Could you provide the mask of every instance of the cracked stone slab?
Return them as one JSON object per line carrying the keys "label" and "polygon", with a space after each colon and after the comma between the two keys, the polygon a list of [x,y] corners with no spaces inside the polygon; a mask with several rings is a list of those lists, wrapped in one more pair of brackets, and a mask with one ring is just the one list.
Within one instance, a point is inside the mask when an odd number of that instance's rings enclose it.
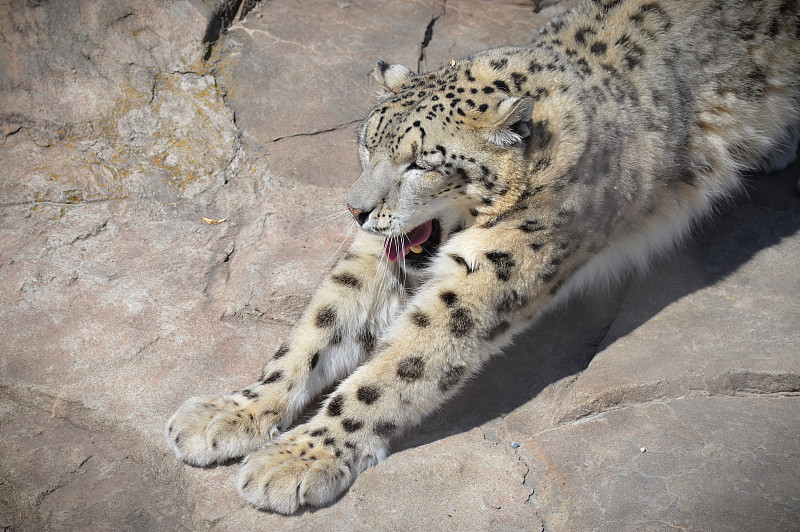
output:
{"label": "cracked stone slab", "polygon": [[796,296],[800,291],[800,271],[795,257],[800,257],[800,199],[795,191],[800,162],[796,162],[780,174],[765,177],[764,189],[777,188],[783,192],[776,197],[740,206],[714,218],[711,227],[686,245],[683,252],[664,262],[649,275],[633,283],[601,346],[600,354],[570,387],[561,401],[559,419],[568,421],[622,404],[683,395],[695,391],[724,395],[784,393],[800,392],[800,360],[798,356],[800,303]]}
{"label": "cracked stone slab", "polygon": [[667,401],[657,401],[625,407],[522,438],[519,450],[531,466],[531,475],[536,485],[532,501],[548,531],[577,530],[659,531],[677,529],[691,531],[711,530],[728,531],[755,530],[792,531],[800,521],[800,508],[797,495],[800,491],[800,441],[797,437],[800,415],[796,397],[712,397],[693,395]]}
{"label": "cracked stone slab", "polygon": [[[164,416],[185,396],[197,392],[201,374],[231,390],[249,380],[263,359],[265,346],[278,346],[286,327],[260,328],[244,323],[235,328],[219,322],[223,310],[210,301],[205,293],[217,263],[223,262],[237,228],[235,220],[215,226],[204,225],[193,208],[182,214],[156,213],[141,206],[135,207],[105,205],[73,207],[62,215],[58,206],[23,208],[0,221],[0,231],[11,236],[5,243],[14,246],[14,255],[3,255],[0,277],[8,303],[0,312],[5,343],[0,351],[0,384],[11,387],[26,387],[61,396],[107,415],[118,423],[136,423],[159,447]],[[195,368],[191,374],[184,373],[188,366]],[[227,355],[236,351],[242,358]]]}
{"label": "cracked stone slab", "polygon": [[440,11],[442,2],[407,2],[397,1],[329,2],[321,0],[306,1],[300,10],[294,2],[281,0],[262,4],[249,14],[244,22],[231,28],[219,47],[220,61],[216,67],[227,92],[228,101],[237,114],[241,127],[263,144],[277,138],[329,129],[361,118],[371,107],[375,86],[370,84],[369,75],[378,59],[415,65],[427,23]]}
{"label": "cracked stone slab", "polygon": [[[0,1],[0,33],[5,37],[0,43],[2,59],[0,63],[0,117],[6,122],[26,127],[41,124],[61,135],[82,129],[98,116],[112,111],[122,97],[141,90],[149,92],[155,73],[187,71],[201,60],[205,48],[201,42],[215,14],[227,4],[227,0],[175,2],[165,8],[140,1],[98,4],[73,0],[60,1],[57,9],[34,3],[23,6],[7,0]],[[181,28],[181,35],[176,34],[175,28]]]}
{"label": "cracked stone slab", "polygon": [[183,514],[187,499],[183,499],[179,486],[180,470],[160,460],[138,441],[132,431],[120,432],[104,423],[92,423],[87,413],[75,423],[62,415],[61,408],[70,409],[74,415],[84,409],[68,402],[49,405],[45,398],[32,398],[2,389],[0,396],[0,464],[0,526],[5,530],[82,530],[97,529],[110,530],[179,529],[192,526],[193,517]]}
{"label": "cracked stone slab", "polygon": [[[537,6],[547,2],[490,2],[479,0],[447,0],[433,26],[431,42],[426,46],[424,52],[423,71],[436,70],[451,60],[457,60],[487,48],[503,46],[517,46],[531,41],[541,26],[554,16],[564,12],[578,4],[578,0],[570,0],[559,2],[549,2],[552,6],[540,8]],[[411,68],[416,64],[407,66]]]}
{"label": "cracked stone slab", "polygon": [[[416,68],[422,56],[422,66],[433,69],[448,61],[487,47],[528,42],[542,23],[576,3],[571,1],[534,12],[534,6],[455,0],[436,2],[312,2],[302,14],[293,13],[294,6],[288,2],[272,2],[257,7],[243,22],[232,27],[220,42],[215,52],[215,69],[239,124],[253,142],[267,150],[272,173],[321,185],[349,186],[360,173],[355,147],[357,124],[371,107],[377,87],[368,77],[378,59]],[[312,97],[290,90],[286,87],[303,87]],[[305,42],[297,36],[314,33],[314,41]]]}
{"label": "cracked stone slab", "polygon": [[[356,230],[351,217],[342,207],[346,193],[345,188],[326,187],[280,178],[276,187],[266,192],[259,215],[242,226],[235,238],[236,251],[227,263],[225,276],[215,283],[211,292],[214,299],[224,306],[222,320],[230,323],[260,321],[293,326],[308,301],[312,292],[324,274],[343,253]],[[260,367],[266,354],[272,355],[273,350],[264,353],[258,361],[253,361],[254,367]]]}
{"label": "cracked stone slab", "polygon": [[[508,444],[488,438],[478,428],[466,433],[390,457],[377,468],[372,468],[362,473],[354,486],[336,503],[328,507],[303,511],[296,517],[267,514],[247,508],[235,508],[235,512],[219,517],[213,528],[217,530],[274,529],[291,531],[328,530],[337,532],[381,530],[392,531],[421,530],[542,530],[542,521],[525,503],[532,490],[523,483],[529,468]],[[493,473],[477,485],[472,479],[483,477],[486,470]],[[432,491],[429,479],[436,479],[436,489]]]}
{"label": "cracked stone slab", "polygon": [[188,198],[243,208],[253,206],[254,190],[265,185],[258,156],[249,157],[246,145],[210,69],[202,59],[207,48],[204,37],[234,0],[176,2],[159,6],[137,1],[105,6],[72,0],[56,5],[33,3],[13,7],[0,5],[0,31],[3,35],[0,58],[0,147],[0,164],[8,170],[0,184],[0,206],[45,204],[57,206],[83,205],[148,198],[164,204]]}
{"label": "cracked stone slab", "polygon": [[[268,157],[271,170],[277,176],[329,188],[340,187],[344,190],[338,197],[330,198],[330,202],[337,201],[340,207],[345,204],[347,190],[361,172],[356,146],[358,123],[349,123],[333,130],[316,133],[312,136],[307,135],[290,137],[271,143],[268,148]],[[324,194],[331,197],[333,189]]]}

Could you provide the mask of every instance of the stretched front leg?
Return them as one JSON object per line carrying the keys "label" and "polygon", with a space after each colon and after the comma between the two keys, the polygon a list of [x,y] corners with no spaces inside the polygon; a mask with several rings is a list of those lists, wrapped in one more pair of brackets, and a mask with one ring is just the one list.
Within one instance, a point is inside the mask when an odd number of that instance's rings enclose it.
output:
{"label": "stretched front leg", "polygon": [[432,278],[417,291],[382,340],[373,357],[340,385],[315,417],[248,457],[238,476],[239,493],[254,506],[289,514],[303,504],[322,505],[335,499],[361,471],[383,459],[388,453],[389,437],[410,427],[436,409],[510,337],[510,333],[546,306],[577,259],[576,246],[559,244],[558,236],[533,221],[520,220],[488,229],[472,227],[449,241],[431,269]]}
{"label": "stretched front leg", "polygon": [[382,246],[383,239],[366,233],[359,233],[344,258],[340,260],[321,284],[297,325],[264,369],[258,381],[228,395],[191,397],[170,418],[166,428],[167,440],[179,459],[195,465],[205,465],[243,456],[262,446],[280,432],[291,425],[310,399],[349,373],[370,354],[374,344],[402,303],[404,290],[384,258]]}

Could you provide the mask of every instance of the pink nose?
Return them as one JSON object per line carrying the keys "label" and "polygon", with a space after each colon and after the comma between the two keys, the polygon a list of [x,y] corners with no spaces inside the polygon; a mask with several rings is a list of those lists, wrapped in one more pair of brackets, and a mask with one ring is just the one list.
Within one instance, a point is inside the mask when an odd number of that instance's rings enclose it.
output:
{"label": "pink nose", "polygon": [[367,217],[363,214],[363,210],[354,208],[347,203],[347,208],[356,221],[361,225],[363,225]]}

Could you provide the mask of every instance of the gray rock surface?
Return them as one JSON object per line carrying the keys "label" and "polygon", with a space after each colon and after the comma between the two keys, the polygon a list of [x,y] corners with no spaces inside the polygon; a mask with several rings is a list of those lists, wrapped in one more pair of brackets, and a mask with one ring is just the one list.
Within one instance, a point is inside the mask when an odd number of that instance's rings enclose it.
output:
{"label": "gray rock surface", "polygon": [[488,46],[526,42],[545,19],[577,2],[510,2],[472,0],[321,2],[191,0],[178,2],[0,2],[0,295],[0,528],[12,530],[669,530],[797,530],[800,526],[800,219],[797,163],[777,175],[753,176],[747,198],[727,207],[684,246],[642,274],[580,297],[542,319],[435,416],[393,443],[395,454],[362,474],[337,504],[286,518],[250,509],[234,492],[237,464],[198,470],[176,462],[163,441],[163,423],[185,397],[201,393],[223,393],[252,382],[295,320],[350,229],[341,203],[358,172],[354,130],[373,98],[368,74],[377,58],[428,69]]}

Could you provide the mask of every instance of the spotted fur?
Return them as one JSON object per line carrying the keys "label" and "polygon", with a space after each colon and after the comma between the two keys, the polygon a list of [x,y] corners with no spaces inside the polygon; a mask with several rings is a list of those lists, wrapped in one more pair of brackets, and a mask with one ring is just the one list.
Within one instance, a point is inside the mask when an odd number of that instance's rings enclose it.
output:
{"label": "spotted fur", "polygon": [[[318,290],[302,318],[255,383],[229,395],[191,398],[169,420],[166,437],[179,459],[203,465],[248,455],[237,478],[240,495],[257,507],[290,514],[300,506],[333,502],[363,470],[387,456],[390,437],[413,426],[448,398],[515,334],[548,308],[582,286],[646,264],[653,255],[669,249],[718,201],[740,188],[742,170],[779,168],[794,157],[800,113],[800,0],[590,0],[544,26],[530,45],[485,50],[429,74],[415,75],[405,67],[380,62],[373,74],[384,92],[360,128],[358,143],[363,172],[350,191],[348,205],[364,229]],[[397,242],[429,220],[436,220],[422,253],[390,264],[384,253],[384,238]],[[341,380],[314,418],[287,431],[312,397]]]}

